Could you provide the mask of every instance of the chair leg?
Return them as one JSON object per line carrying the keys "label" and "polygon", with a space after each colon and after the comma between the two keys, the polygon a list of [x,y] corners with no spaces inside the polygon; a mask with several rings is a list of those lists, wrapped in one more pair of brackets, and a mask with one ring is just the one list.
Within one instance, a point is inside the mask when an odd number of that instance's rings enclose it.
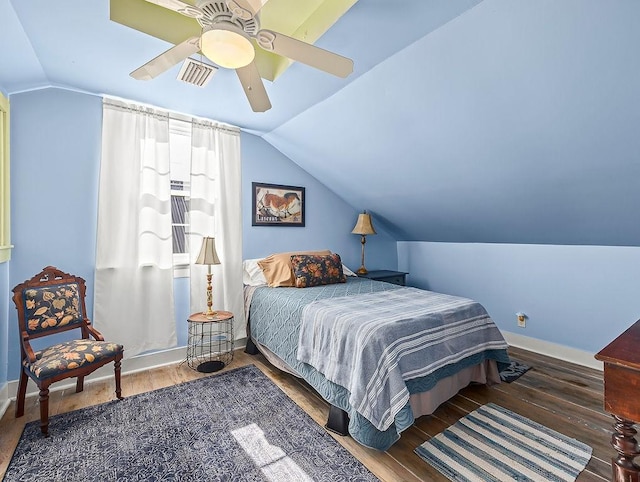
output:
{"label": "chair leg", "polygon": [[116,395],[118,399],[122,399],[124,398],[121,393],[121,361],[120,359],[116,359],[114,363],[115,379],[116,391]]}
{"label": "chair leg", "polygon": [[48,417],[49,395],[49,391],[48,386],[42,386],[39,393],[40,397],[39,399],[40,411],[40,424],[41,432],[46,436],[48,436],[48,428],[49,424]]}
{"label": "chair leg", "polygon": [[16,418],[20,417],[24,415],[24,411],[26,391],[27,386],[28,378],[24,370],[21,370],[21,373],[19,381],[17,397],[16,402],[16,411],[15,416]]}
{"label": "chair leg", "polygon": [[83,390],[83,388],[84,376],[78,376],[77,378],[76,389],[76,393],[84,391]]}

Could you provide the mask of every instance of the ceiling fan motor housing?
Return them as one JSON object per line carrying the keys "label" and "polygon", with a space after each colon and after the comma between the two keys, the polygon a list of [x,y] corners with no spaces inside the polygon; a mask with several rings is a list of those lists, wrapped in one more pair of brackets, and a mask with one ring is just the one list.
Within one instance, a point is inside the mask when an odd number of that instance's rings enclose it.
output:
{"label": "ceiling fan motor housing", "polygon": [[204,16],[196,19],[204,29],[209,29],[216,24],[225,23],[234,25],[250,36],[255,36],[260,27],[257,16],[248,19],[244,19],[236,16],[229,10],[225,1],[207,0],[202,0],[198,3],[198,7],[204,12]]}

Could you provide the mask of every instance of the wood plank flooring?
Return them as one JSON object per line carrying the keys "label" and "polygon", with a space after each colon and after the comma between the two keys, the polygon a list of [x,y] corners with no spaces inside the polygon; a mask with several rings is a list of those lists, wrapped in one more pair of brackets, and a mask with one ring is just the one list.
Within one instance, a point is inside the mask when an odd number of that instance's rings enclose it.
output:
{"label": "wood plank flooring", "polygon": [[[510,348],[512,359],[531,365],[532,369],[513,383],[494,386],[469,386],[439,408],[433,415],[421,417],[414,426],[403,433],[401,439],[385,453],[364,448],[349,437],[333,436],[379,478],[384,481],[445,481],[444,477],[413,453],[414,448],[484,403],[493,402],[592,446],[593,455],[585,471],[579,475],[578,481],[596,481],[609,480],[611,475],[610,460],[615,453],[609,444],[612,422],[611,417],[602,410],[603,381],[601,372],[564,362],[520,349]],[[252,356],[236,350],[234,360],[226,370],[253,363],[269,376],[277,385],[318,423],[325,425],[329,406],[306,383],[276,369],[260,355]],[[189,368],[186,364],[177,364],[138,373],[124,375],[122,379],[123,394],[127,396],[206,376]],[[85,391],[76,394],[73,388],[52,393],[50,404],[51,415],[65,412],[108,401],[114,398],[113,380],[85,384]],[[39,415],[37,397],[27,398],[25,416],[15,420],[13,402],[0,421],[0,478],[4,475],[25,423],[37,419]]]}

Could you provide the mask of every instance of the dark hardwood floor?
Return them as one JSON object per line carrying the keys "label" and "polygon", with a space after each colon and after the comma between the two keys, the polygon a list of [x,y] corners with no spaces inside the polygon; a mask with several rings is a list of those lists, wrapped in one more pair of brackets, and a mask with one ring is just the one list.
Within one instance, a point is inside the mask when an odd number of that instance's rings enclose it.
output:
{"label": "dark hardwood floor", "polygon": [[[512,347],[510,351],[512,358],[532,366],[531,370],[511,384],[503,383],[494,387],[470,386],[438,408],[433,415],[421,417],[389,451],[383,453],[362,447],[350,438],[332,435],[383,481],[441,481],[447,479],[413,453],[414,448],[484,403],[493,402],[585,443],[593,447],[593,455],[585,471],[578,476],[578,481],[609,480],[611,475],[610,460],[615,453],[609,444],[612,422],[611,417],[602,410],[603,378],[601,372],[575,365]],[[276,369],[260,355],[251,356],[236,350],[234,360],[226,370],[252,363],[259,367],[317,422],[325,425],[329,407],[306,383]],[[189,368],[184,364],[177,364],[138,373],[123,375],[123,394],[127,396],[206,376]],[[84,392],[76,394],[72,388],[51,393],[50,414],[62,413],[114,399],[113,380],[86,383]],[[27,400],[25,417],[14,419],[14,402],[0,421],[0,478],[4,475],[25,423],[39,418],[37,396]]]}

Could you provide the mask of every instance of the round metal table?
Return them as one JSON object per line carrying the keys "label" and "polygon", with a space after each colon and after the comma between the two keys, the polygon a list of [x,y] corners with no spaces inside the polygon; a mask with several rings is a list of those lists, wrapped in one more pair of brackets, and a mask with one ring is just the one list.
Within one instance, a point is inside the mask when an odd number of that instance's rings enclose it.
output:
{"label": "round metal table", "polygon": [[234,314],[227,311],[217,311],[213,317],[209,317],[201,312],[190,315],[188,319],[188,337],[186,361],[189,367],[206,373],[217,371],[223,368],[231,362],[233,358],[234,328]]}

